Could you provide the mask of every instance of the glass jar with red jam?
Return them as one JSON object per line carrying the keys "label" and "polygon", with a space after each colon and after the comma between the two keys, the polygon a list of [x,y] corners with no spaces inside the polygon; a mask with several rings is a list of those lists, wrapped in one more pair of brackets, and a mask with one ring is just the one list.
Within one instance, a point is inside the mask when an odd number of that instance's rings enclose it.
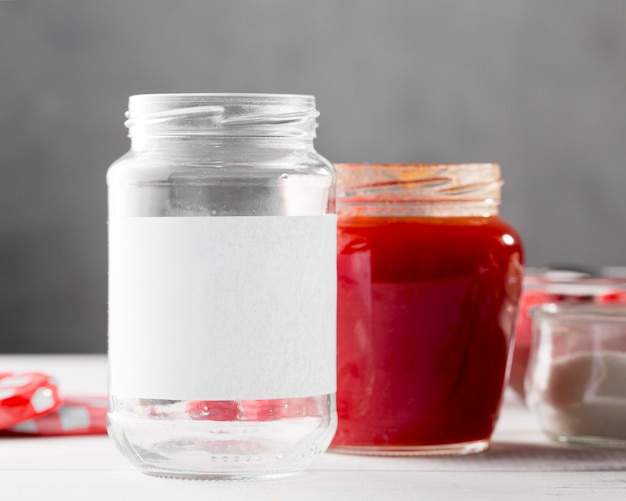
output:
{"label": "glass jar with red jam", "polygon": [[499,413],[508,369],[523,275],[523,248],[517,232],[498,216],[502,181],[498,164],[414,165],[337,164],[338,253],[338,379],[337,402],[339,426],[332,444],[333,450],[351,453],[391,455],[466,454],[487,450]]}

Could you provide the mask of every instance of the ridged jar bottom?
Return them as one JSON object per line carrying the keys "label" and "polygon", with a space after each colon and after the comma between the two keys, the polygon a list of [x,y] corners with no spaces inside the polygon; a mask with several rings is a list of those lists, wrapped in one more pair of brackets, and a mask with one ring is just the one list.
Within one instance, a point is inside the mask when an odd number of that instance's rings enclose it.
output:
{"label": "ridged jar bottom", "polygon": [[390,456],[456,456],[474,454],[482,452],[488,449],[490,445],[490,439],[473,441],[454,444],[432,445],[426,445],[386,446],[382,445],[360,446],[341,445],[337,446],[332,446],[331,452],[361,455]]}
{"label": "ridged jar bottom", "polygon": [[171,401],[144,399],[126,399],[111,397],[108,418],[109,435],[123,455],[142,472],[150,475],[181,478],[213,480],[238,480],[282,477],[298,473],[307,468],[315,458],[328,448],[337,427],[334,394],[315,397],[292,399],[253,401]]}

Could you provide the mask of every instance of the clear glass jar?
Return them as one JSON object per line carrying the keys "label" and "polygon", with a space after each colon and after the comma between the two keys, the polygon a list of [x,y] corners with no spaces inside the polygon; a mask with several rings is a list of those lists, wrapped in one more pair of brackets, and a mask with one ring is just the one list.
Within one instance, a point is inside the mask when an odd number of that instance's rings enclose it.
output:
{"label": "clear glass jar", "polygon": [[626,305],[626,281],[625,277],[610,276],[611,268],[584,271],[564,267],[560,268],[534,268],[526,269],[516,327],[515,346],[509,381],[510,385],[523,400],[525,396],[524,385],[525,376],[529,358],[532,336],[532,320],[529,313],[535,308],[544,304],[586,304],[590,305],[617,304]]}
{"label": "clear glass jar", "polygon": [[318,113],[312,96],[239,94],[162,94],[131,96],[127,115],[131,149],[108,170],[109,208],[109,434],[125,456],[143,472],[154,475],[207,479],[237,479],[282,476],[300,471],[327,448],[336,428],[335,392],[336,384],[336,232],[334,168],[312,147]]}
{"label": "clear glass jar", "polygon": [[626,448],[626,307],[622,304],[594,303],[588,301],[580,304],[568,303],[544,304],[531,310],[533,332],[530,358],[525,379],[525,386],[527,406],[538,420],[541,428],[549,437],[559,442],[606,447]]}
{"label": "clear glass jar", "polygon": [[498,416],[507,374],[522,279],[523,251],[517,232],[497,215],[502,183],[499,166],[492,164],[442,165],[397,165],[337,164],[338,251],[338,429],[331,446],[334,450],[359,454],[404,455],[465,454],[486,450]]}

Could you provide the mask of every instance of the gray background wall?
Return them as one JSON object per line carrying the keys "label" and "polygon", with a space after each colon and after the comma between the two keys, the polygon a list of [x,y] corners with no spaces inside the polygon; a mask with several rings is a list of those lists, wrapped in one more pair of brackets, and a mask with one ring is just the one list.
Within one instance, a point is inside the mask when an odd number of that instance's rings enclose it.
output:
{"label": "gray background wall", "polygon": [[105,173],[108,165],[128,148],[123,114],[130,94],[158,92],[267,92],[315,94],[321,114],[317,149],[333,161],[425,162],[500,161],[506,180],[502,215],[518,228],[526,244],[528,264],[572,262],[590,265],[626,265],[626,2],[615,0],[495,0],[491,1],[411,0],[221,1],[159,0],[0,0],[0,352],[100,352],[106,349],[106,210]]}

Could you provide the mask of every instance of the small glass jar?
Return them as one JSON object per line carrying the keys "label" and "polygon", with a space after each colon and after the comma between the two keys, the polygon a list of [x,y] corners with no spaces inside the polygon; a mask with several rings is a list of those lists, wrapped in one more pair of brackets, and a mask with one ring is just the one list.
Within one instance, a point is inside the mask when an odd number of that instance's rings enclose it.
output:
{"label": "small glass jar", "polygon": [[394,165],[336,164],[338,223],[338,429],[331,446],[334,450],[352,453],[390,455],[467,454],[486,450],[498,416],[506,377],[521,287],[523,255],[520,240],[514,229],[497,216],[502,182],[497,164],[441,165]]}
{"label": "small glass jar", "polygon": [[625,277],[611,276],[609,268],[603,268],[594,273],[590,271],[573,270],[565,268],[532,268],[526,269],[516,328],[514,352],[510,374],[509,384],[520,397],[525,398],[524,382],[530,351],[532,335],[532,320],[529,313],[538,306],[545,304],[619,304],[626,305],[626,281]]}
{"label": "small glass jar", "polygon": [[336,383],[336,251],[335,178],[333,166],[312,147],[318,113],[312,96],[239,94],[161,94],[131,96],[127,115],[131,150],[110,167],[107,177],[109,192],[109,433],[123,454],[143,472],[155,475],[207,479],[237,479],[281,476],[302,470],[328,447],[336,427],[335,395]]}
{"label": "small glass jar", "polygon": [[538,419],[541,429],[550,437],[559,442],[607,447],[626,448],[626,306],[613,304],[545,304],[531,310],[533,330],[531,352],[525,381],[527,406]]}

